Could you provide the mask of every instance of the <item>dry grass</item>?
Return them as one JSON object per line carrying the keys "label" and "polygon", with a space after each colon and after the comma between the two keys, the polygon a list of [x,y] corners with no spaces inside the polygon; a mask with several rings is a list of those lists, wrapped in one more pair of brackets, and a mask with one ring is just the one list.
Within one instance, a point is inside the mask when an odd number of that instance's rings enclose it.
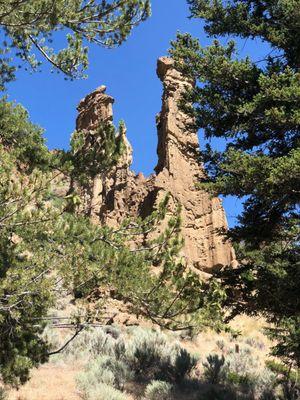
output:
{"label": "dry grass", "polygon": [[46,364],[34,371],[33,371],[31,380],[24,385],[20,390],[14,390],[9,392],[9,400],[80,400],[80,397],[76,388],[75,377],[81,367],[77,365],[62,365]]}

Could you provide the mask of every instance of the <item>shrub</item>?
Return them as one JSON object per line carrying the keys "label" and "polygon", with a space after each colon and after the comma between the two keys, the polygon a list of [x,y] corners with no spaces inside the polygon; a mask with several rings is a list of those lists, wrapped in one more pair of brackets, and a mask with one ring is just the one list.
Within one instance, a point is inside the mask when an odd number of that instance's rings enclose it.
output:
{"label": "shrub", "polygon": [[127,351],[127,347],[123,338],[119,338],[115,343],[114,346],[113,351],[114,349],[114,355],[116,359],[121,360],[126,360],[127,362],[127,354],[126,356]]}
{"label": "shrub", "polygon": [[168,344],[168,341],[166,336],[160,333],[151,331],[138,330],[138,336],[134,336],[126,351],[126,360],[137,376],[142,376],[147,379],[157,379],[166,380],[171,382],[180,383],[190,372],[195,366],[197,362],[197,358],[191,355],[177,343]]}
{"label": "shrub", "polygon": [[128,398],[125,394],[118,390],[106,384],[101,383],[103,384],[100,384],[86,395],[85,398],[87,400],[128,400]]}
{"label": "shrub", "polygon": [[161,362],[161,367],[160,376],[166,380],[175,383],[180,384],[197,364],[197,358],[189,353],[178,345],[173,345],[165,350],[165,355]]}
{"label": "shrub", "polygon": [[104,332],[102,328],[98,329],[94,328],[92,329],[83,331],[67,346],[63,353],[65,357],[73,359],[81,358],[96,357],[105,354],[109,355],[113,354],[114,350],[115,339],[111,335]]}
{"label": "shrub", "polygon": [[41,336],[43,340],[47,343],[49,347],[49,351],[53,351],[61,347],[63,343],[63,341],[61,337],[57,334],[56,330],[52,328],[48,325],[47,324]]}
{"label": "shrub", "polygon": [[247,347],[245,348],[241,348],[239,352],[236,352],[233,350],[229,353],[226,359],[226,365],[230,371],[235,373],[239,375],[245,375],[253,373],[256,374],[257,370],[261,368],[261,365],[258,359],[253,357],[251,352],[251,348]]}
{"label": "shrub", "polygon": [[162,381],[153,381],[146,387],[145,394],[145,399],[148,400],[167,400],[171,399],[172,385],[166,382]]}
{"label": "shrub", "polygon": [[114,387],[118,389],[123,388],[126,381],[132,379],[132,374],[125,363],[114,358],[109,356],[100,356],[93,361],[93,362],[89,364],[84,372],[80,374],[77,379],[80,390],[85,394],[89,394],[91,391],[96,389],[100,384],[105,384]]}
{"label": "shrub", "polygon": [[[88,332],[77,342],[79,352],[86,346],[87,358],[92,354],[92,360],[87,366],[85,371],[77,376],[78,386],[85,397],[89,396],[91,392],[96,390],[100,383],[118,389],[122,389],[125,383],[136,378],[142,379],[145,382],[153,380],[165,381],[164,389],[171,386],[166,382],[179,384],[185,379],[197,363],[197,358],[191,355],[177,343],[168,344],[168,339],[166,335],[158,332],[138,328],[133,332],[131,337],[126,341],[121,337],[114,339],[102,331],[94,332]],[[75,342],[72,346],[76,346]],[[70,350],[72,354],[73,349]]]}
{"label": "shrub", "polygon": [[231,352],[227,357],[215,355],[209,355],[203,364],[204,368],[204,377],[208,383],[217,385],[222,384],[224,391],[218,391],[207,395],[217,399],[247,399],[274,400],[275,375],[264,367],[257,358],[253,357],[249,348],[241,349],[239,353]]}
{"label": "shrub", "polygon": [[204,376],[207,382],[213,384],[218,384],[222,382],[220,381],[223,381],[226,374],[225,367],[225,360],[224,356],[220,357],[216,354],[212,355],[208,355],[206,362],[203,363],[204,369]]}
{"label": "shrub", "polygon": [[279,385],[283,394],[283,399],[293,400],[296,399],[298,400],[300,397],[300,389],[299,378],[300,370],[292,370],[287,366],[280,362],[277,362],[273,360],[266,360],[266,366],[276,377],[277,386]]}
{"label": "shrub", "polygon": [[109,331],[105,332],[102,329],[94,330],[94,331],[92,335],[90,335],[89,342],[89,351],[92,357],[96,357],[104,354],[113,355],[114,351],[115,341],[114,337],[111,335]]}
{"label": "shrub", "polygon": [[109,325],[102,328],[105,333],[110,335],[113,339],[118,339],[120,337],[121,333],[121,329],[116,326],[110,325]]}
{"label": "shrub", "polygon": [[265,344],[261,341],[257,340],[259,339],[251,338],[246,338],[245,341],[245,343],[251,347],[256,348],[260,350],[263,350],[265,348]]}
{"label": "shrub", "polygon": [[244,348],[238,353],[231,352],[227,358],[225,363],[226,369],[226,383],[234,387],[237,391],[247,395],[249,399],[257,399],[259,398],[272,399],[276,378],[275,374],[265,368],[259,361],[259,359],[252,356],[250,348]]}
{"label": "shrub", "polygon": [[134,334],[126,350],[126,357],[127,361],[136,374],[148,376],[150,379],[155,377],[160,368],[161,362],[164,357],[164,351],[167,346],[167,340],[166,336],[160,333],[141,329],[137,329]]}

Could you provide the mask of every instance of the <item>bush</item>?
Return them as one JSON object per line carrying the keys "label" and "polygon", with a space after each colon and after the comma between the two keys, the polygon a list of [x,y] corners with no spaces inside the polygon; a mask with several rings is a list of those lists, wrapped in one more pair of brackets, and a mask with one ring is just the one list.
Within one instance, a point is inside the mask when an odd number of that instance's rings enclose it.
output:
{"label": "bush", "polygon": [[300,398],[300,387],[299,378],[300,370],[292,370],[287,366],[280,362],[277,362],[273,360],[266,360],[266,366],[276,377],[276,383],[281,389],[283,395],[283,399],[298,399]]}
{"label": "bush", "polygon": [[116,340],[114,338],[115,333],[113,330],[113,335],[108,331],[106,332],[101,329],[97,329],[99,330],[94,330],[93,334],[90,336],[89,341],[89,351],[92,357],[96,357],[103,354],[112,355],[114,354],[114,348]]}
{"label": "bush", "polygon": [[189,353],[178,345],[173,345],[165,350],[165,356],[161,363],[161,370],[159,374],[162,379],[179,384],[188,376],[197,363],[197,358]]}
{"label": "bush", "polygon": [[[100,383],[118,389],[123,389],[125,383],[131,381],[135,378],[142,380],[146,383],[152,380],[166,381],[164,385],[153,384],[153,390],[164,389],[172,387],[166,382],[179,384],[183,381],[195,366],[197,362],[197,358],[191,355],[177,343],[168,344],[169,341],[167,336],[161,333],[140,328],[135,330],[130,338],[126,341],[121,337],[114,339],[102,331],[85,333],[78,341],[73,344],[69,352],[73,354],[75,348],[78,344],[78,350],[93,357],[91,363],[88,364],[85,371],[77,376],[78,386],[85,397],[89,396],[91,392],[96,390]],[[84,352],[84,345],[86,349]]]}
{"label": "bush", "polygon": [[258,357],[254,358],[251,351],[251,348],[245,347],[246,348],[241,348],[239,352],[236,352],[233,350],[229,353],[226,359],[226,364],[229,370],[239,375],[245,375],[255,373],[262,367],[260,363]]}
{"label": "bush", "polygon": [[251,347],[256,348],[260,350],[263,350],[265,348],[265,344],[261,341],[257,339],[253,338],[246,338],[245,341],[245,343]]}
{"label": "bush", "polygon": [[121,329],[119,327],[111,325],[109,325],[102,328],[105,333],[110,335],[112,338],[117,339],[120,337],[121,333]]}
{"label": "bush", "polygon": [[272,372],[265,368],[260,362],[258,358],[254,358],[251,353],[251,349],[247,347],[248,348],[241,349],[239,353],[230,352],[226,360],[226,378],[227,384],[231,385],[239,392],[247,395],[249,399],[257,399],[259,398],[272,399],[275,385],[276,377]]}
{"label": "bush", "polygon": [[195,366],[197,362],[197,358],[191,355],[177,343],[168,344],[168,340],[166,336],[160,333],[151,331],[138,330],[138,336],[134,336],[126,351],[126,360],[137,376],[142,376],[147,379],[158,379],[176,383],[181,383]]}
{"label": "bush", "polygon": [[218,340],[216,342],[217,347],[222,351],[225,349],[225,341],[222,339]]}
{"label": "bush", "polygon": [[166,336],[157,332],[140,329],[135,330],[132,338],[126,350],[126,360],[137,375],[143,375],[150,378],[155,378],[157,373],[160,368],[161,362],[164,357],[164,351],[167,346],[167,340]]}
{"label": "bush", "polygon": [[128,400],[128,398],[125,394],[118,390],[106,384],[99,384],[96,388],[89,392],[85,397],[86,400]]}
{"label": "bush", "polygon": [[[54,351],[60,348],[64,342],[62,338],[60,336],[55,329],[52,328],[48,325],[47,324],[41,336],[42,340],[43,340],[47,343],[49,347],[49,351]],[[1,400],[1,396],[0,398]]]}
{"label": "bush", "polygon": [[114,352],[115,339],[109,334],[104,332],[102,328],[94,328],[92,329],[83,331],[67,346],[63,353],[65,357],[73,359],[82,358],[96,357],[103,354],[112,355]]}
{"label": "bush", "polygon": [[145,399],[148,400],[167,400],[171,399],[172,385],[166,382],[162,381],[153,381],[146,387],[145,394]]}
{"label": "bush", "polygon": [[99,384],[105,384],[119,389],[123,388],[126,381],[132,379],[132,374],[125,363],[114,358],[109,356],[98,356],[92,363],[88,365],[85,371],[78,376],[77,380],[79,388],[85,395],[89,394],[99,386]]}
{"label": "bush", "polygon": [[274,400],[274,391],[276,380],[275,374],[266,369],[259,361],[258,359],[253,357],[249,348],[244,348],[237,353],[232,351],[227,357],[215,355],[209,355],[203,364],[204,368],[204,377],[208,383],[218,385],[223,384],[223,391],[216,390],[216,393],[211,392],[208,396],[217,399],[223,399],[232,398],[254,400],[252,399],[269,400]]}
{"label": "bush", "polygon": [[211,384],[218,384],[222,382],[220,381],[223,381],[226,374],[225,367],[225,360],[224,356],[220,357],[216,354],[212,355],[208,355],[206,362],[203,363],[204,369],[204,376],[207,382]]}

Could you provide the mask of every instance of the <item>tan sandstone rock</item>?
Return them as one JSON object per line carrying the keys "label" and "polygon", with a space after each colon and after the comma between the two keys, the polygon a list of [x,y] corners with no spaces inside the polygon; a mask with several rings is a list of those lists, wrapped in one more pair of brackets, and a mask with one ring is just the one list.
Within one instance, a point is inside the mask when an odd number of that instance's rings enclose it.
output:
{"label": "tan sandstone rock", "polygon": [[[192,87],[193,83],[175,69],[172,59],[163,57],[158,60],[157,73],[163,84],[162,109],[157,118],[158,142],[157,150],[158,156],[158,163],[155,169],[156,174],[146,178],[140,173],[136,176],[130,169],[132,158],[132,149],[126,137],[126,131],[123,132],[126,150],[116,166],[110,171],[104,175],[96,177],[92,190],[85,194],[92,206],[92,220],[96,223],[104,223],[115,227],[126,217],[145,217],[150,214],[158,203],[167,193],[171,193],[170,214],[174,211],[177,203],[182,205],[182,234],[185,243],[181,253],[191,267],[203,271],[209,272],[216,268],[231,264],[236,259],[231,245],[220,232],[227,229],[227,223],[221,200],[217,198],[213,198],[203,190],[197,189],[196,184],[205,177],[205,172],[198,161],[199,145],[197,133],[189,127],[193,121],[179,108],[178,103],[186,87]],[[106,87],[102,86],[80,102],[78,109],[77,130],[93,131],[101,121],[112,121],[112,106],[114,99],[105,93]]]}

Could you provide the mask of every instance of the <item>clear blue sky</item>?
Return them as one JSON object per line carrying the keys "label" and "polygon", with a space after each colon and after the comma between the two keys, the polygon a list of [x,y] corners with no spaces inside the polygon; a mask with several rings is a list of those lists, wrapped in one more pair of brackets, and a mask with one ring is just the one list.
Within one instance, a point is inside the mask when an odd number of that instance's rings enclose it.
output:
{"label": "clear blue sky", "polygon": [[[160,82],[156,76],[156,61],[158,57],[166,54],[169,47],[170,40],[174,39],[177,31],[190,32],[195,36],[199,37],[202,45],[208,45],[211,40],[207,38],[203,31],[203,25],[201,21],[188,19],[188,7],[185,0],[152,0],[152,17],[140,26],[134,29],[128,41],[118,48],[111,50],[101,48],[93,45],[90,50],[90,66],[88,72],[88,80],[66,81],[61,74],[50,74],[50,67],[45,65],[40,73],[30,74],[23,70],[18,71],[17,80],[9,85],[8,91],[9,99],[14,100],[24,105],[29,111],[31,120],[44,128],[49,148],[68,148],[70,135],[75,127],[76,107],[81,99],[97,87],[103,84],[107,86],[107,93],[115,97],[114,114],[115,122],[121,119],[125,120],[128,130],[128,137],[134,149],[134,156],[133,169],[137,172],[142,171],[146,176],[152,172],[157,160],[156,153],[157,137],[155,123],[155,114],[160,111],[162,87]],[[249,54],[256,59],[260,59],[266,50],[261,43],[246,41],[239,42],[242,56]],[[240,204],[236,199],[225,199],[224,203],[230,225],[235,224],[235,217],[240,209]]]}

